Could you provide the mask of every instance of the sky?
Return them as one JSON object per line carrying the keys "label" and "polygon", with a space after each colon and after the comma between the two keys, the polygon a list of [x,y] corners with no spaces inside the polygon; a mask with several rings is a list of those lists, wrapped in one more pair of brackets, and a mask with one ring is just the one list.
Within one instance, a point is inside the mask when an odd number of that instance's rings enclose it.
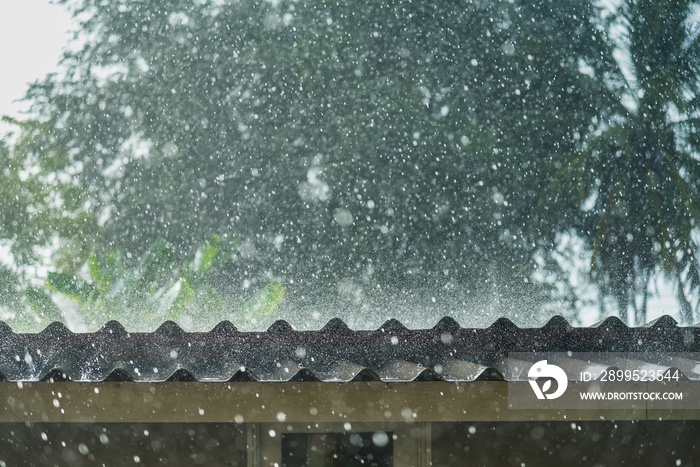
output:
{"label": "sky", "polygon": [[30,83],[57,69],[61,53],[71,36],[72,23],[69,13],[64,6],[54,4],[48,0],[0,0],[0,115],[20,116],[20,110],[26,110],[27,105],[16,101],[23,97]]}

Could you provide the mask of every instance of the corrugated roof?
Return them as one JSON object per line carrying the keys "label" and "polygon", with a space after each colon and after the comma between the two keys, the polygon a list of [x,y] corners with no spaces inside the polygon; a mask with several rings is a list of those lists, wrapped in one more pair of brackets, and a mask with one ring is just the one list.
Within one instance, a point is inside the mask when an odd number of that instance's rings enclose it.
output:
{"label": "corrugated roof", "polygon": [[[547,352],[635,352],[634,362],[624,361],[625,367],[645,368],[650,365],[679,368],[686,379],[700,380],[699,363],[694,357],[666,359],[658,356],[663,353],[700,352],[700,328],[696,326],[681,327],[668,315],[640,327],[630,328],[613,316],[591,327],[573,327],[562,317],[556,315],[540,328],[520,328],[508,319],[500,318],[487,328],[465,328],[449,317],[442,318],[433,328],[412,330],[395,320],[386,321],[378,330],[352,331],[341,319],[332,319],[319,331],[296,331],[286,321],[277,321],[265,332],[240,332],[228,321],[221,322],[209,332],[186,332],[173,322],[166,322],[152,333],[129,333],[117,321],[109,321],[96,333],[73,333],[61,323],[53,323],[38,334],[15,334],[7,324],[0,322],[0,380],[19,381],[66,380],[88,382],[127,380],[142,382],[185,381],[315,381],[340,382],[363,380],[398,382],[421,380],[438,380],[466,382],[482,379],[521,380],[527,377],[507,369],[506,356],[514,352],[538,353]],[[590,358],[585,361],[571,360],[565,363],[570,369],[600,367],[621,367],[620,363],[596,362]]]}

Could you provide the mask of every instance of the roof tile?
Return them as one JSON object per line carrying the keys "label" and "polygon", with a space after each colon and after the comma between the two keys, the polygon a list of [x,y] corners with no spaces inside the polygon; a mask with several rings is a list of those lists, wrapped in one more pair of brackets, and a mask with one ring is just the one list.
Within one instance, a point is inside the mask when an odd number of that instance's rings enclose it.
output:
{"label": "roof tile", "polygon": [[[422,380],[471,381],[482,378],[519,379],[523,374],[514,374],[506,369],[506,357],[512,352],[528,352],[535,358],[538,352],[635,352],[639,361],[625,363],[629,366],[659,365],[678,369],[691,380],[700,380],[700,374],[695,369],[699,363],[693,356],[653,357],[654,353],[700,352],[700,327],[679,327],[671,317],[662,317],[641,327],[629,328],[617,318],[608,318],[592,327],[572,327],[563,317],[554,317],[539,328],[520,328],[507,318],[501,318],[487,328],[463,328],[452,318],[444,317],[433,328],[410,330],[397,320],[389,320],[376,330],[351,330],[341,319],[332,319],[319,331],[297,331],[286,321],[277,321],[265,332],[241,332],[229,321],[221,322],[209,332],[187,332],[170,320],[151,333],[127,332],[120,323],[111,320],[95,333],[73,333],[62,323],[53,323],[38,334],[16,334],[4,323],[0,321],[0,377],[12,381],[70,380],[99,382],[132,380],[139,382],[180,381],[337,381],[379,380],[390,382]],[[572,368],[607,365],[596,361],[562,361]]]}

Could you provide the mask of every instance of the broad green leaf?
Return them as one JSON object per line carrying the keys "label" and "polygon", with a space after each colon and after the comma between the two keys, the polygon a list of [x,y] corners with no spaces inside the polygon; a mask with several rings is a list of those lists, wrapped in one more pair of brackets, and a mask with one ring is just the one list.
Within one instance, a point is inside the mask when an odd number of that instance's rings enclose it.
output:
{"label": "broad green leaf", "polygon": [[108,293],[111,284],[110,278],[106,275],[101,261],[96,254],[92,254],[88,259],[87,263],[89,272],[91,277],[98,287],[101,293],[104,294]]}
{"label": "broad green leaf", "polygon": [[247,307],[249,313],[254,317],[262,317],[271,314],[280,303],[284,297],[285,291],[280,282],[274,281],[266,286],[260,291],[248,302]]}
{"label": "broad green leaf", "polygon": [[118,249],[110,251],[107,255],[104,262],[106,271],[106,275],[107,273],[114,281],[118,277],[125,275],[125,268],[122,251]]}
{"label": "broad green leaf", "polygon": [[150,289],[157,286],[159,282],[171,273],[171,267],[174,261],[174,252],[171,245],[163,239],[159,239],[145,254],[138,266],[135,272],[135,287],[139,288],[142,290]]}
{"label": "broad green leaf", "polygon": [[53,272],[49,272],[46,281],[46,285],[52,290],[62,294],[81,305],[86,305],[90,299],[97,292],[94,285],[83,282],[78,280],[72,276],[65,274]]}
{"label": "broad green leaf", "polygon": [[168,313],[171,318],[178,318],[184,314],[190,302],[194,299],[196,292],[187,280],[182,277],[179,281],[179,290],[176,297],[168,308]]}
{"label": "broad green leaf", "polygon": [[[225,263],[231,259],[238,249],[240,245],[238,239],[229,234],[225,234],[222,236],[218,237],[218,250],[217,254],[213,259],[212,265],[211,267],[215,269],[220,267]],[[209,236],[216,236],[216,234],[212,234]]]}
{"label": "broad green leaf", "polygon": [[194,269],[196,272],[203,273],[207,272],[212,266],[217,255],[220,249],[220,237],[215,234],[210,234],[202,245],[198,249],[195,256],[194,265]]}
{"label": "broad green leaf", "polygon": [[50,321],[63,321],[63,316],[60,310],[53,301],[48,293],[41,289],[33,287],[31,287],[26,290],[25,294],[27,301],[34,312],[41,317]]}
{"label": "broad green leaf", "polygon": [[128,282],[127,273],[125,267],[121,250],[116,249],[109,252],[103,264],[104,274],[108,278],[110,287],[109,291],[109,295],[117,295]]}

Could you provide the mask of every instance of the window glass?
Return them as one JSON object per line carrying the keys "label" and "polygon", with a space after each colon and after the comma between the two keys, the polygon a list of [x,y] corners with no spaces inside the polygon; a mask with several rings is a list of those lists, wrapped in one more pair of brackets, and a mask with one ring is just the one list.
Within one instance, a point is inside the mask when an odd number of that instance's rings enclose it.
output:
{"label": "window glass", "polygon": [[323,433],[301,434],[282,434],[282,467],[327,466],[357,466],[388,467],[393,465],[392,445],[389,441],[392,435],[391,433],[380,432],[376,433]]}

